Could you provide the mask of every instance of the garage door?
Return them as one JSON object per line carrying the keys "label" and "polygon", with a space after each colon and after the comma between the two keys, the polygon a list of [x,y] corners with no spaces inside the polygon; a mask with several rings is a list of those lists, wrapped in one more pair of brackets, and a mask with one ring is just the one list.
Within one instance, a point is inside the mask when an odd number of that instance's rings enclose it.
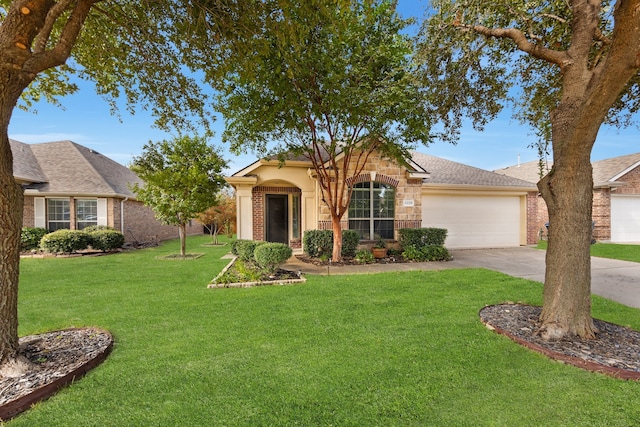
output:
{"label": "garage door", "polygon": [[422,215],[423,227],[431,227],[444,228],[448,230],[448,235],[445,245],[449,248],[478,248],[520,246],[521,216],[520,197],[462,196],[424,195],[423,198],[423,211]]}
{"label": "garage door", "polygon": [[611,195],[611,241],[620,243],[625,242],[640,242],[640,196]]}

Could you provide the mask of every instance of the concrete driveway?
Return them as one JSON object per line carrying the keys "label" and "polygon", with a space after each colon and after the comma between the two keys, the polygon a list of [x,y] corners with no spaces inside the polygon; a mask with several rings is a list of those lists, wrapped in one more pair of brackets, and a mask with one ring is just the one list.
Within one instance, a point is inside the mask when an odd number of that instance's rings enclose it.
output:
{"label": "concrete driveway", "polygon": [[[465,250],[451,250],[454,260],[449,263],[454,268],[479,267],[499,271],[512,276],[524,278],[544,283],[545,263],[545,251],[535,249],[528,247],[520,247],[517,248]],[[640,308],[640,263],[629,262],[596,257],[592,257],[592,293],[621,303],[631,307]]]}

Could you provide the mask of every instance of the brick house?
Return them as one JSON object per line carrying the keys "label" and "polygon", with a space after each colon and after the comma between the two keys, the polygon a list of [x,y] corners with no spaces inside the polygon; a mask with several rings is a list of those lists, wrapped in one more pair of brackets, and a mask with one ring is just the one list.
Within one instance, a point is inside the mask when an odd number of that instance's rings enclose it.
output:
{"label": "brick house", "polygon": [[[122,232],[127,242],[153,242],[178,237],[177,227],[165,225],[155,219],[153,211],[137,200],[135,194],[128,188],[131,183],[143,183],[131,170],[93,150],[70,141],[63,141],[35,144],[26,144],[10,139],[14,162],[14,179],[24,187],[23,226],[42,227],[50,230],[63,229],[81,229],[91,225],[108,225]],[[188,234],[202,234],[202,226],[194,222],[187,227]]]}
{"label": "brick house", "polygon": [[[608,241],[616,243],[635,242],[640,242],[640,153],[633,154],[592,162],[594,186],[592,213],[594,224],[594,238],[599,241]],[[497,173],[535,183],[540,179],[540,164],[537,160],[494,171]],[[548,221],[548,214],[546,204],[539,194],[530,200],[531,210],[537,212],[537,217],[531,216],[532,226],[545,233],[546,229],[545,225]],[[542,172],[547,173],[553,164],[542,163]]]}
{"label": "brick house", "polygon": [[[518,246],[537,242],[537,230],[529,229],[527,219],[527,200],[538,194],[534,184],[443,159],[414,152],[404,165],[376,154],[371,155],[361,174],[350,179],[348,184],[353,187],[353,194],[348,213],[342,219],[341,228],[357,230],[363,242],[370,241],[377,235],[389,240],[397,239],[399,228],[435,227],[448,229],[447,246],[451,248],[492,247]],[[277,160],[262,159],[255,162],[224,179],[236,189],[238,238],[288,243],[294,249],[300,249],[304,231],[315,229],[331,229],[331,219],[327,206],[322,201],[322,195],[311,162],[303,158],[288,159],[281,168]]]}

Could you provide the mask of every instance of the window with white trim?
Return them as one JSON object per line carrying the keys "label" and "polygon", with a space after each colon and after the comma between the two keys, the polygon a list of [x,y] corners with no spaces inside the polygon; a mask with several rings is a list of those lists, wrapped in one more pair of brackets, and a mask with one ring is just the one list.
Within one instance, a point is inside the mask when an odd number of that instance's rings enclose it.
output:
{"label": "window with white trim", "polygon": [[348,213],[349,217],[349,229],[358,231],[360,235],[361,240],[373,240],[379,236],[384,239],[394,239],[395,187],[377,182],[363,182],[353,185],[353,191]]}
{"label": "window with white trim", "polygon": [[98,223],[98,206],[97,199],[78,199],[75,201],[76,211],[76,229],[81,230],[87,227],[97,225]]}
{"label": "window with white trim", "polygon": [[51,231],[62,229],[70,229],[70,206],[69,199],[61,199],[49,198],[47,201],[47,229]]}

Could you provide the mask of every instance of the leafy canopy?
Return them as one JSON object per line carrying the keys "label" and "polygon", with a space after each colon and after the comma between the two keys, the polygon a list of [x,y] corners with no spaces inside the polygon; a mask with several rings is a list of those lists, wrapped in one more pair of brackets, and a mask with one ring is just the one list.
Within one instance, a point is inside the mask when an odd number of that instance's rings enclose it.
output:
{"label": "leafy canopy", "polygon": [[169,225],[182,225],[216,203],[216,195],[225,184],[221,174],[227,163],[216,153],[215,149],[207,144],[205,138],[184,136],[172,140],[146,144],[141,155],[133,159],[131,169],[144,181],[143,185],[134,184],[132,188],[139,200],[153,209],[158,219]]}
{"label": "leafy canopy", "polygon": [[423,96],[411,70],[412,41],[400,32],[411,22],[399,18],[391,1],[312,0],[304,2],[267,0],[260,3],[258,17],[248,31],[254,34],[227,44],[213,45],[207,58],[233,58],[222,75],[208,74],[208,80],[219,92],[218,107],[227,122],[223,137],[237,153],[251,148],[261,153],[286,151],[309,156],[319,155],[317,144],[329,155],[372,141],[386,141],[383,148],[395,157],[401,157],[407,147],[429,140],[429,118],[423,114]]}

